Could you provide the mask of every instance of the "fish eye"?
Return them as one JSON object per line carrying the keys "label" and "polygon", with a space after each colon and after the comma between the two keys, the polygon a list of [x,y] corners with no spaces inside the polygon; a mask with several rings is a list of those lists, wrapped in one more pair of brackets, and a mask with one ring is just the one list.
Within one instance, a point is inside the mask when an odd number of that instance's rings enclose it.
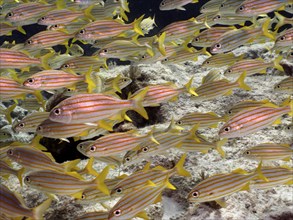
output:
{"label": "fish eye", "polygon": [[13,151],[14,150],[10,149],[7,151],[7,155],[13,155]]}
{"label": "fish eye", "polygon": [[244,6],[240,6],[239,9],[239,11],[242,11],[246,8]]}
{"label": "fish eye", "polygon": [[59,26],[60,25],[56,24],[52,26],[55,28],[58,28]]}
{"label": "fish eye", "polygon": [[221,4],[220,7],[223,8],[224,6],[224,4]]}
{"label": "fish eye", "polygon": [[227,72],[230,73],[233,71],[230,69],[228,69]]}
{"label": "fish eye", "polygon": [[52,112],[56,115],[60,115],[61,114],[61,110],[58,108],[56,109]]}
{"label": "fish eye", "polygon": [[81,199],[86,199],[86,196],[83,194],[82,193]]}
{"label": "fish eye", "polygon": [[198,191],[194,191],[192,194],[193,197],[197,198],[199,196],[199,192]]}
{"label": "fish eye", "polygon": [[29,176],[26,176],[25,179],[26,182],[29,183],[31,182],[29,181],[31,181]]}
{"label": "fish eye", "polygon": [[181,125],[182,123],[182,121],[177,121],[176,124]]}
{"label": "fish eye", "polygon": [[97,149],[96,148],[95,146],[91,146],[90,149],[91,152],[93,152]]}
{"label": "fish eye", "polygon": [[122,193],[122,188],[117,188],[115,191],[118,193]]}
{"label": "fish eye", "polygon": [[42,129],[41,125],[40,127],[39,125],[37,128],[37,131],[41,131]]}
{"label": "fish eye", "polygon": [[217,48],[221,48],[221,44],[216,44],[215,47]]}
{"label": "fish eye", "polygon": [[41,20],[46,20],[46,17],[42,17]]}
{"label": "fish eye", "polygon": [[165,58],[164,61],[167,62],[168,60],[168,58]]}
{"label": "fish eye", "polygon": [[142,150],[144,152],[146,152],[150,149],[147,147],[143,147]]}
{"label": "fish eye", "polygon": [[12,17],[13,15],[12,11],[11,13],[10,11],[7,15],[7,17]]}
{"label": "fish eye", "polygon": [[123,82],[127,82],[127,79],[123,79]]}
{"label": "fish eye", "polygon": [[71,66],[69,64],[65,64],[64,63],[63,68],[69,68]]}
{"label": "fish eye", "polygon": [[226,127],[225,126],[224,131],[229,132],[230,131],[230,127]]}
{"label": "fish eye", "polygon": [[282,41],[283,41],[287,38],[285,36],[281,36],[280,39]]}
{"label": "fish eye", "polygon": [[165,6],[165,2],[161,2],[161,6]]}
{"label": "fish eye", "polygon": [[221,17],[222,16],[218,15],[217,16],[216,15],[214,19],[217,20],[215,19],[220,19]]}
{"label": "fish eye", "polygon": [[250,151],[246,151],[245,153],[246,155],[250,155]]}
{"label": "fish eye", "polygon": [[289,8],[292,8],[292,5],[290,4],[286,6]]}
{"label": "fish eye", "polygon": [[26,125],[24,123],[20,123],[21,124],[17,124],[19,125],[17,126],[22,128]]}
{"label": "fish eye", "polygon": [[203,6],[202,9],[205,9],[205,6]]}
{"label": "fish eye", "polygon": [[85,30],[84,29],[80,30],[79,34],[80,33],[81,34],[85,34]]}
{"label": "fish eye", "polygon": [[277,85],[276,88],[280,88],[280,85]]}
{"label": "fish eye", "polygon": [[27,43],[28,44],[32,44],[34,42],[32,40],[28,40]]}
{"label": "fish eye", "polygon": [[207,61],[206,64],[210,64],[210,61]]}
{"label": "fish eye", "polygon": [[291,51],[290,56],[293,56],[293,52],[292,53]]}
{"label": "fish eye", "polygon": [[147,57],[144,55],[142,55],[141,58],[144,59]]}
{"label": "fish eye", "polygon": [[195,37],[195,41],[198,42],[200,40],[198,36],[196,39]]}
{"label": "fish eye", "polygon": [[26,81],[31,84],[34,83],[34,79],[32,78],[28,78]]}
{"label": "fish eye", "polygon": [[229,109],[228,114],[232,114],[232,111],[230,110]]}
{"label": "fish eye", "polygon": [[79,144],[79,148],[82,149],[83,149],[84,145],[83,147],[83,144]]}
{"label": "fish eye", "polygon": [[102,51],[103,53],[107,53],[109,51],[107,49],[103,49]]}
{"label": "fish eye", "polygon": [[129,162],[130,161],[130,157],[126,157],[125,160],[125,161]]}
{"label": "fish eye", "polygon": [[122,210],[117,209],[119,210],[116,210],[112,213],[116,216],[120,216],[122,212],[120,211]]}

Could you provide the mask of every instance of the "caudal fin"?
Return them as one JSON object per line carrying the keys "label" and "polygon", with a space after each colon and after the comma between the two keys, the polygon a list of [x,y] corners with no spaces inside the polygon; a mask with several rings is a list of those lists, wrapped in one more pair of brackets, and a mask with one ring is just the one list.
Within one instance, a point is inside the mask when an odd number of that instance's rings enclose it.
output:
{"label": "caudal fin", "polygon": [[132,98],[134,106],[133,105],[133,110],[137,112],[146,119],[148,119],[148,115],[142,104],[143,101],[148,91],[148,87],[145,87],[145,88]]}
{"label": "caudal fin", "polygon": [[239,88],[243,89],[247,91],[250,91],[251,89],[244,81],[246,76],[246,72],[244,72],[244,74],[243,72],[239,78],[238,78],[236,82],[238,83],[239,87]]}
{"label": "caudal fin", "polygon": [[176,169],[177,174],[181,176],[191,177],[189,176],[191,176],[189,172],[184,168],[185,158],[186,160],[186,154],[183,154],[183,155],[174,168],[175,169]]}

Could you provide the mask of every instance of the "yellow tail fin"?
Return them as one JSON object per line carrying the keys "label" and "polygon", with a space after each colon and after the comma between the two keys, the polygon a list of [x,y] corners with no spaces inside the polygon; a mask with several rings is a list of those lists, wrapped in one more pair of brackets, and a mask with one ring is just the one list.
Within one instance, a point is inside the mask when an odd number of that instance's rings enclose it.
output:
{"label": "yellow tail fin", "polygon": [[245,85],[244,79],[245,81],[246,73],[245,71],[244,74],[243,72],[239,78],[238,78],[236,82],[238,83],[239,87],[247,91],[250,91],[251,89],[246,83]]}
{"label": "yellow tail fin", "polygon": [[144,98],[147,93],[149,88],[147,87],[145,87],[145,88],[132,98],[131,99],[133,102],[133,110],[137,112],[146,119],[148,119],[148,115],[142,104]]}
{"label": "yellow tail fin", "polygon": [[184,154],[183,155],[174,168],[178,174],[178,175],[183,176],[189,177],[191,176],[189,172],[188,171],[184,169],[184,165],[186,157],[186,153]]}

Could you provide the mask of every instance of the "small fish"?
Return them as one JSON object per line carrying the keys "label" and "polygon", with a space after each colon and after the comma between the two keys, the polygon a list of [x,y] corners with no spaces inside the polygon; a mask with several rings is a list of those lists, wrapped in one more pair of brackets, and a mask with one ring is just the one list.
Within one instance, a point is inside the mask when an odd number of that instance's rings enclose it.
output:
{"label": "small fish", "polygon": [[184,165],[186,157],[186,154],[184,154],[174,167],[174,168],[167,170],[164,168],[159,166],[152,169],[150,169],[138,171],[124,178],[119,182],[113,188],[111,192],[111,195],[116,195],[127,194],[133,190],[139,188],[143,187],[148,180],[152,181],[153,183],[157,185],[162,184],[167,177],[170,177],[176,174],[182,176],[189,177],[190,175],[188,171],[184,169],[183,165]]}
{"label": "small fish", "polygon": [[201,13],[205,14],[213,12],[217,12],[219,10],[219,6],[221,5],[223,1],[221,0],[210,0],[201,7],[200,10]]}
{"label": "small fish", "polygon": [[213,68],[220,67],[230,65],[234,64],[234,63],[243,59],[244,55],[241,55],[237,56],[233,54],[235,53],[230,52],[229,53],[221,54],[216,54],[212,56],[211,56],[203,62],[202,67],[215,67]]}
{"label": "small fish", "polygon": [[282,60],[282,56],[280,56],[271,62],[266,62],[262,59],[246,59],[238,61],[231,65],[224,73],[224,75],[228,76],[239,75],[244,72],[249,76],[254,74],[259,73],[266,74],[266,69],[270,67],[273,67],[281,71],[283,71],[283,67],[279,65],[281,58]]}
{"label": "small fish", "polygon": [[21,84],[12,79],[4,77],[0,77],[0,86],[1,90],[0,99],[2,100],[21,99],[25,99],[23,98],[27,95],[25,94],[33,94],[34,92],[33,90],[28,88],[24,88]]}
{"label": "small fish", "polygon": [[291,28],[285,31],[276,39],[275,43],[274,48],[285,47],[290,47],[292,46],[293,36],[293,28]]}
{"label": "small fish", "polygon": [[[197,94],[192,87],[191,88],[193,78],[191,78],[185,85],[184,87],[180,88],[178,88],[175,84],[171,83],[169,83],[158,85],[150,85],[148,86],[148,90],[142,102],[143,106],[157,106],[161,103],[168,101],[176,100],[180,93],[187,92],[195,96],[197,96]],[[136,96],[139,93],[145,89],[143,88],[139,90],[131,96],[132,98]]]}
{"label": "small fish", "polygon": [[219,13],[222,14],[235,14],[236,9],[240,6],[243,1],[244,0],[227,0],[223,1],[219,7]]}
{"label": "small fish", "polygon": [[7,150],[7,155],[9,159],[15,162],[16,162],[22,166],[26,169],[31,171],[46,170],[51,170],[62,173],[64,172],[71,171],[71,169],[81,160],[72,161],[62,164],[56,163],[51,154],[50,153],[42,152],[41,150],[28,146],[24,146],[18,147],[16,146]]}
{"label": "small fish", "polygon": [[151,30],[153,30],[155,26],[157,26],[155,22],[155,16],[153,16],[153,19],[150,15],[149,17],[142,20],[140,24],[140,26],[144,34],[148,34]]}
{"label": "small fish", "polygon": [[254,15],[265,14],[278,9],[285,5],[288,1],[286,0],[246,0],[235,10],[236,14],[244,15],[248,15],[252,16]]}
{"label": "small fish", "polygon": [[293,172],[292,168],[282,167],[262,167],[261,171],[263,174],[268,180],[269,181],[265,181],[260,179],[252,180],[250,186],[253,189],[269,189],[276,186],[281,185],[292,185],[293,183],[292,177],[293,173]]}
{"label": "small fish", "polygon": [[287,99],[280,107],[270,103],[266,104],[260,107],[255,108],[251,108],[242,111],[236,114],[227,121],[222,127],[219,132],[219,136],[223,138],[228,138],[241,137],[258,131],[271,125],[275,123],[275,124],[280,123],[280,117],[285,114],[293,115],[293,100]]}
{"label": "small fish", "polygon": [[136,189],[125,195],[115,204],[109,212],[108,220],[130,219],[136,216],[147,218],[147,216],[143,211],[143,216],[141,211],[150,205],[161,201],[161,195],[162,191],[166,188],[175,189],[173,185],[169,183],[168,179],[161,184],[156,185],[150,181],[147,182],[146,185],[140,188]]}
{"label": "small fish", "polygon": [[85,80],[85,76],[83,75],[77,75],[69,73],[59,70],[45,70],[37,73],[24,80],[23,85],[24,87],[29,88],[35,90],[52,90],[61,88],[65,87],[69,87],[80,81]]}
{"label": "small fish", "polygon": [[113,91],[121,93],[121,90],[128,86],[130,83],[131,85],[132,80],[131,78],[123,76],[124,75],[120,74],[113,78],[103,79],[102,80],[102,85],[103,87],[102,92],[109,93]]}
{"label": "small fish", "polygon": [[93,71],[97,71],[101,68],[107,67],[106,62],[104,59],[99,59],[98,57],[94,56],[82,56],[80,57],[75,57],[71,59],[67,60],[61,65],[61,69],[64,71],[72,71],[75,73],[84,73],[88,71],[89,69],[89,67],[91,67]]}
{"label": "small fish", "polygon": [[136,19],[133,23],[129,24],[123,24],[119,22],[112,20],[100,20],[89,23],[75,35],[76,38],[80,40],[86,40],[84,41],[93,40],[99,40],[112,37],[120,36],[124,36],[125,32],[134,30],[134,33],[136,33],[140,35],[144,35],[139,25],[143,17],[143,16],[138,19]]}
{"label": "small fish", "polygon": [[[178,148],[178,150],[185,152],[200,152],[205,154],[209,152],[210,149],[214,149],[218,151],[220,155],[224,158],[225,156],[225,152],[222,148],[222,146],[226,144],[227,140],[228,139],[224,139],[217,141],[213,142],[209,142],[205,137],[196,133],[196,139],[193,137],[189,137],[183,140]],[[198,141],[196,140],[197,138],[198,140]]]}
{"label": "small fish", "polygon": [[266,143],[262,143],[245,151],[243,154],[245,157],[258,160],[261,161],[268,161],[281,160],[290,161],[291,157],[293,154],[293,149],[291,149],[289,144],[284,144]]}
{"label": "small fish", "polygon": [[163,60],[161,60],[161,63],[164,64],[177,64],[189,61],[197,61],[198,55],[202,54],[205,51],[201,50],[197,51],[194,49],[192,49],[188,50],[184,48],[180,50],[175,52],[171,55],[167,57]]}
{"label": "small fish", "polygon": [[35,134],[38,125],[49,117],[49,112],[34,112],[26,116],[21,120],[19,122],[15,122],[12,127],[15,132],[34,132]]}
{"label": "small fish", "polygon": [[293,77],[289,77],[287,78],[286,78],[281,81],[274,86],[274,91],[283,93],[292,94],[293,94]]}
{"label": "small fish", "polygon": [[112,133],[104,136],[96,140],[95,141],[92,145],[87,147],[89,147],[89,151],[85,152],[88,157],[97,157],[104,156],[102,157],[117,155],[126,151],[134,149],[136,147],[142,143],[150,139],[151,140],[157,144],[159,144],[154,138],[152,135],[152,132],[150,132],[146,135],[138,135],[132,132],[115,132],[117,133]]}
{"label": "small fish", "polygon": [[214,23],[220,25],[235,25],[239,24],[240,25],[244,25],[246,21],[250,21],[253,22],[257,19],[255,17],[251,16],[238,15],[232,14],[217,14],[213,19]]}
{"label": "small fish", "polygon": [[196,124],[199,124],[199,128],[204,128],[209,127],[216,128],[220,122],[224,121],[227,119],[225,117],[221,117],[216,114],[213,112],[201,113],[203,112],[191,112],[193,113],[188,113],[175,122],[176,125],[183,126],[192,126]]}
{"label": "small fish", "polygon": [[268,101],[270,100],[265,99],[267,100],[254,101],[256,100],[245,100],[237,103],[231,107],[228,111],[229,118],[240,112],[246,110],[250,108],[255,108],[260,107],[270,102]]}
{"label": "small fish", "polygon": [[0,197],[1,197],[3,201],[1,201],[0,206],[1,212],[8,216],[8,217],[15,218],[19,218],[28,217],[34,220],[40,220],[44,219],[43,216],[44,212],[48,209],[51,203],[51,199],[48,199],[36,207],[31,209],[27,207],[19,194],[11,192],[8,188],[1,183],[0,188]]}
{"label": "small fish", "polygon": [[1,160],[0,163],[0,176],[4,177],[5,179],[5,176],[13,175],[17,177],[19,181],[20,184],[22,184],[22,175],[24,171],[24,169],[23,168],[16,170],[12,168],[5,162]]}
{"label": "small fish", "polygon": [[228,31],[235,29],[234,27],[212,27],[210,28],[205,30],[200,33],[194,37],[191,43],[193,46],[200,47],[209,47],[225,33]]}
{"label": "small fish", "polygon": [[55,31],[59,30],[60,31],[64,31],[66,33],[70,34],[74,34],[81,29],[81,28],[89,23],[88,21],[83,19],[79,19],[78,21],[69,23],[67,24],[56,24],[47,26],[47,30]]}
{"label": "small fish", "polygon": [[245,190],[249,190],[250,181],[257,179],[262,179],[268,181],[261,172],[261,162],[257,169],[253,172],[249,173],[244,170],[240,169],[240,168],[235,170],[230,173],[224,174],[218,174],[210,177],[202,181],[194,187],[188,195],[188,199],[190,202],[199,203],[211,201],[215,201],[224,208],[226,205],[224,200],[223,202],[223,198],[234,193]]}
{"label": "small fish", "polygon": [[233,89],[238,88],[240,88],[247,91],[251,90],[249,86],[244,82],[246,75],[244,72],[235,82],[231,82],[225,79],[223,79],[218,81],[208,82],[199,86],[199,87],[195,89],[195,92],[199,95],[192,98],[203,101],[206,100],[211,100],[224,95],[230,95],[233,93]]}
{"label": "small fish", "polygon": [[12,31],[17,30],[22,33],[25,34],[26,34],[25,30],[20,26],[16,27],[10,24],[11,23],[4,22],[0,22],[0,36],[10,36],[12,35]]}
{"label": "small fish", "polygon": [[66,138],[73,137],[85,136],[88,134],[87,130],[92,128],[96,128],[98,126],[95,124],[86,124],[82,123],[78,124],[64,124],[59,122],[51,121],[50,119],[46,119],[39,124],[36,129],[36,133],[44,137],[59,139],[69,142]]}
{"label": "small fish", "polygon": [[78,217],[76,220],[108,220],[108,217],[109,213],[104,211],[97,211],[95,212],[89,212],[83,215]]}
{"label": "small fish", "polygon": [[199,1],[197,0],[163,0],[160,4],[159,8],[161,11],[165,11],[172,10],[176,9],[185,11],[186,9],[182,6],[184,6],[190,3],[196,3]]}
{"label": "small fish", "polygon": [[60,195],[70,195],[76,198],[80,198],[84,190],[91,187],[95,187],[105,194],[109,194],[109,191],[107,187],[104,183],[104,181],[109,171],[109,167],[106,167],[94,180],[88,181],[83,181],[79,175],[75,175],[75,172],[71,172],[70,175],[63,173],[55,172],[57,171],[46,170],[31,172],[24,177],[24,183],[29,186],[35,189],[45,192]]}
{"label": "small fish", "polygon": [[37,66],[41,65],[41,60],[37,58],[30,57],[30,56],[22,52],[12,49],[10,49],[0,48],[0,69],[10,69],[8,68],[15,69],[20,69],[25,68],[31,66]]}
{"label": "small fish", "polygon": [[49,11],[49,12],[38,20],[37,23],[41,25],[46,25],[65,24],[69,23],[78,18],[84,15],[84,13],[80,11],[76,11],[65,9],[57,9],[55,10]]}
{"label": "small fish", "polygon": [[73,37],[73,35],[72,34],[68,34],[61,31],[55,30],[57,31],[49,30],[44,30],[46,31],[42,31],[32,36],[28,39],[26,40],[24,44],[25,48],[39,49],[48,48],[55,46],[59,44],[63,44]]}
{"label": "small fish", "polygon": [[115,97],[109,95],[97,94],[79,94],[71,97],[60,102],[56,107],[51,110],[49,117],[50,120],[62,123],[70,124],[75,123],[90,123],[94,121],[97,121],[116,116],[118,114],[126,110],[132,109],[138,112],[145,118],[148,119],[147,113],[143,107],[141,103],[144,97],[148,90],[147,86],[146,88],[139,93],[134,97],[128,100],[122,100]]}
{"label": "small fish", "polygon": [[6,142],[12,140],[12,136],[9,132],[4,130],[0,130],[0,138],[1,142]]}
{"label": "small fish", "polygon": [[13,8],[6,14],[5,19],[6,20],[14,24],[20,25],[21,26],[36,23],[37,19],[48,11],[53,9],[55,7],[54,5],[38,3],[39,2],[31,2],[27,3],[24,3],[17,6]]}

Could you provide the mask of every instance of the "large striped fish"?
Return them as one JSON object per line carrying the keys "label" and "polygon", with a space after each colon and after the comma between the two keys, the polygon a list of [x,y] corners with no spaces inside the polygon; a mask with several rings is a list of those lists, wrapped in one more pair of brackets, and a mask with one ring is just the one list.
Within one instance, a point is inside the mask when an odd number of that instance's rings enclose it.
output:
{"label": "large striped fish", "polygon": [[45,201],[40,205],[36,207],[31,209],[25,206],[24,202],[18,198],[21,196],[17,194],[10,191],[7,187],[2,184],[0,186],[0,194],[1,200],[0,205],[1,213],[3,213],[9,217],[14,218],[19,218],[28,217],[34,220],[40,220],[44,219],[43,216],[44,212],[48,209],[51,203],[51,199],[49,199]]}
{"label": "large striped fish", "polygon": [[143,98],[149,89],[147,87],[134,97],[128,100],[122,100],[118,98],[109,95],[99,94],[79,94],[66,99],[58,104],[55,108],[51,110],[49,117],[50,120],[62,123],[70,124],[77,123],[83,123],[94,122],[112,117],[123,111],[128,110],[134,110],[141,114],[144,118],[148,118],[147,113],[143,107],[141,103]]}
{"label": "large striped fish", "polygon": [[236,114],[227,121],[222,127],[219,132],[219,136],[229,138],[240,137],[256,132],[273,124],[274,123],[279,123],[280,117],[285,114],[293,115],[293,101],[289,99],[282,104],[282,107],[279,107],[271,103],[266,104],[261,107],[244,110]]}

